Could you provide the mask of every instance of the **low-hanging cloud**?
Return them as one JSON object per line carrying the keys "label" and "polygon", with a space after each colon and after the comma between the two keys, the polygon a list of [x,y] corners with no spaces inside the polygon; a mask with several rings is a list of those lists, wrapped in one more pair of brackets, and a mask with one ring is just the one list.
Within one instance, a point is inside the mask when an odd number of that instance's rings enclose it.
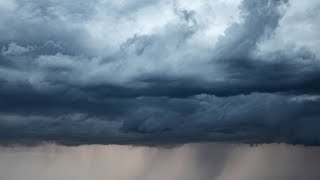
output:
{"label": "low-hanging cloud", "polygon": [[[313,1],[302,5],[296,0],[272,0],[264,1],[252,0],[217,2],[209,2],[205,1],[193,2],[185,0],[164,2],[139,0],[134,2],[102,1],[80,1],[76,6],[72,0],[60,1],[11,1],[0,3],[0,10],[5,9],[5,13],[0,14],[0,143],[35,143],[45,141],[53,141],[66,144],[85,144],[102,143],[155,145],[207,141],[254,143],[284,142],[295,144],[319,145],[320,89],[320,63],[318,54],[319,41],[315,38],[308,42],[296,34],[303,33],[292,24],[310,24],[309,33],[315,35],[319,17],[314,14],[307,14],[305,18],[292,18],[299,15],[299,7],[308,10],[320,6],[319,2]],[[292,36],[284,32],[290,31],[294,32]]]}

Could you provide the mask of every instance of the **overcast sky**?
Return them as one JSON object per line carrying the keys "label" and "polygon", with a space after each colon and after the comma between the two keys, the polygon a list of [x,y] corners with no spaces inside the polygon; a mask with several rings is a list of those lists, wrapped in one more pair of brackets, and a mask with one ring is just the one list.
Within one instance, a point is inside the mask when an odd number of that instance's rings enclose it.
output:
{"label": "overcast sky", "polygon": [[320,0],[210,0],[137,0],[133,1],[117,0],[0,0],[0,144],[31,143],[50,141],[71,145],[86,144],[130,144],[157,145],[206,141],[248,143],[259,143],[282,142],[293,144],[320,145]]}

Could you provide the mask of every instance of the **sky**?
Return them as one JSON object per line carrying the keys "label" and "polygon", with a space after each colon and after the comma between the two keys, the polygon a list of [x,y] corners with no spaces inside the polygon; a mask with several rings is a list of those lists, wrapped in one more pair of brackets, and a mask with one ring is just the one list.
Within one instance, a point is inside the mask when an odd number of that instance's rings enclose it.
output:
{"label": "sky", "polygon": [[161,146],[202,142],[242,143],[247,144],[281,143],[319,146],[320,142],[320,48],[320,14],[320,1],[314,0],[303,1],[297,0],[213,0],[209,1],[175,0],[136,0],[132,1],[118,0],[0,0],[0,144],[5,145],[19,144],[31,145],[51,142],[66,145],[111,144]]}
{"label": "sky", "polygon": [[320,13],[320,0],[130,0],[0,0],[0,180],[163,180],[316,180],[320,179]]}

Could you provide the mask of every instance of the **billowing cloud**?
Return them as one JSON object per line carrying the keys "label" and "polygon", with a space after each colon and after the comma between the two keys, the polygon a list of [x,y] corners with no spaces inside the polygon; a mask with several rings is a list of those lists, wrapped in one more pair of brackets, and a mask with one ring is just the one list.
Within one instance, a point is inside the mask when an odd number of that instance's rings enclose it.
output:
{"label": "billowing cloud", "polygon": [[315,12],[320,5],[318,1],[302,2],[295,0],[276,0],[260,1],[256,0],[200,1],[179,0],[167,1],[155,1],[138,0],[133,2],[96,0],[88,2],[80,0],[76,5],[72,0],[38,1],[0,1],[0,142],[5,143],[54,141],[67,144],[113,143],[118,144],[149,144],[153,145],[205,141],[256,143],[281,142],[314,145],[319,145],[320,139],[319,127],[320,109],[320,71],[318,29],[319,16]]}

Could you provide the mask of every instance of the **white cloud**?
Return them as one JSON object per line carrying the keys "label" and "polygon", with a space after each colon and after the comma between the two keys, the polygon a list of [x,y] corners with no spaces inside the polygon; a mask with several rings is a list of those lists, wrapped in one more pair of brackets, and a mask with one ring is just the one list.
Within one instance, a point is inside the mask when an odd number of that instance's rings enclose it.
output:
{"label": "white cloud", "polygon": [[6,47],[2,47],[1,52],[2,55],[5,56],[15,56],[22,55],[31,51],[32,49],[33,51],[33,47],[29,46],[25,47],[19,45],[15,43],[11,43]]}

